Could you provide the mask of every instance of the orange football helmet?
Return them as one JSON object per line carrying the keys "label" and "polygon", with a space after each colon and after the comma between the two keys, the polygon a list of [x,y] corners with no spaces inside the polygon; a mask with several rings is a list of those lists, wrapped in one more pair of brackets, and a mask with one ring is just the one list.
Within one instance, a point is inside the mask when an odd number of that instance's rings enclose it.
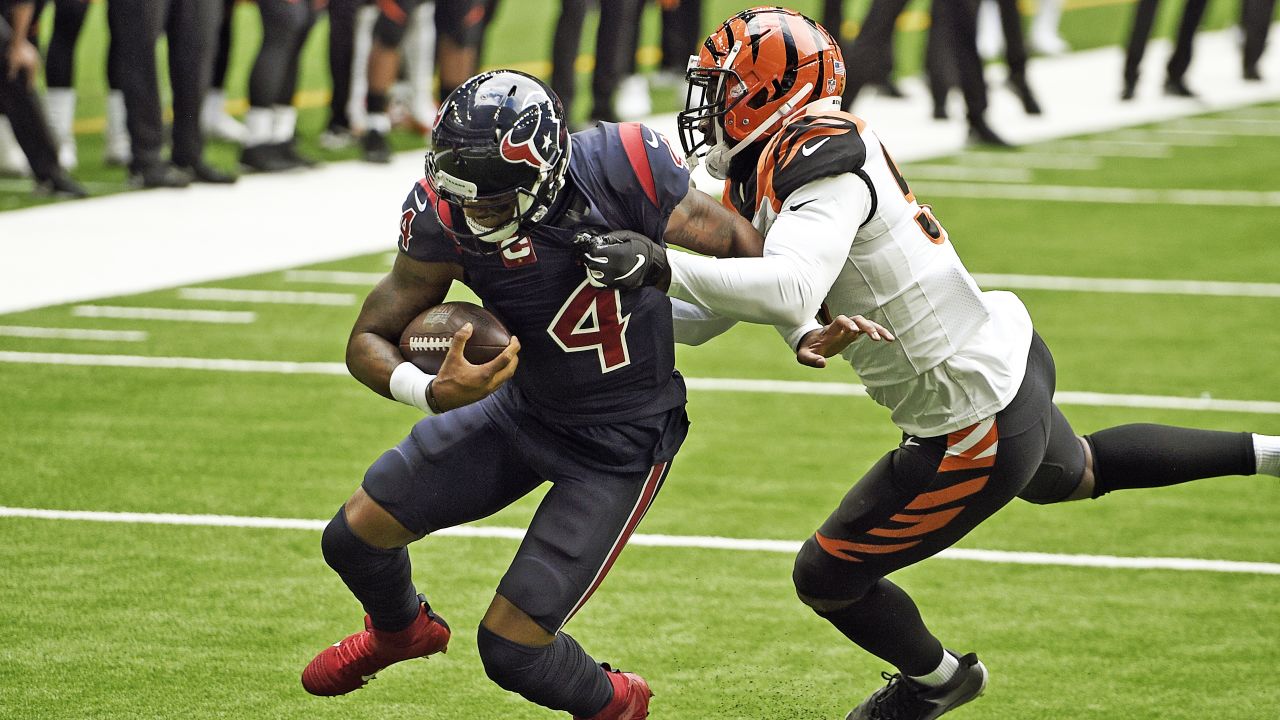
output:
{"label": "orange football helmet", "polygon": [[829,32],[814,21],[794,11],[777,7],[758,7],[738,12],[706,39],[698,55],[691,57],[686,75],[688,86],[685,110],[678,115],[681,144],[691,163],[702,157],[712,175],[724,179],[730,158],[739,150],[776,132],[780,121],[795,110],[820,99],[841,96],[845,83],[845,70],[839,46]]}

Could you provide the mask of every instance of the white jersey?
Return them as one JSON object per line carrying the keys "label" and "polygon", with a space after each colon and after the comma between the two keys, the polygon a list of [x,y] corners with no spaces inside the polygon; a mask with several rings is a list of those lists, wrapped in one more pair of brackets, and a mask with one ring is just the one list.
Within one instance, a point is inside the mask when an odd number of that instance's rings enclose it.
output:
{"label": "white jersey", "polygon": [[[1029,313],[1015,294],[982,291],[961,262],[947,234],[928,206],[921,206],[873,131],[851,114],[821,109],[814,104],[789,120],[764,149],[752,181],[727,187],[728,198],[765,236],[765,258],[719,260],[671,252],[672,296],[732,319],[777,324],[792,346],[822,317],[862,315],[888,328],[898,339],[891,343],[857,339],[844,353],[873,399],[891,410],[894,422],[907,433],[926,437],[948,434],[993,415],[1011,402],[1023,379],[1032,330]],[[677,312],[677,338],[691,334],[680,328],[682,317],[693,318],[699,313],[681,305]]]}

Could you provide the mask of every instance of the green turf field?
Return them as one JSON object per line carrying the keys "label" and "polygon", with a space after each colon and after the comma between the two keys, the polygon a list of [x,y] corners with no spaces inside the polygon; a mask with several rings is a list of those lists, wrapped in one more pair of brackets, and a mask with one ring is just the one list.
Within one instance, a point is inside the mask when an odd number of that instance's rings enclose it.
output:
{"label": "green turf field", "polygon": [[[77,47],[76,61],[78,170],[74,174],[96,195],[128,191],[124,169],[104,165],[103,119],[106,93],[105,66],[107,36],[104,4],[94,1]],[[487,67],[514,67],[549,79],[551,38],[559,7],[555,0],[516,2],[503,2],[490,29],[482,63]],[[358,149],[325,150],[314,142],[327,120],[329,82],[327,62],[327,16],[321,15],[304,49],[298,93],[300,147],[311,157],[334,161],[358,157]],[[1076,50],[1121,43],[1127,33],[1134,0],[1067,0],[1060,31]],[[244,113],[249,72],[262,39],[257,7],[247,1],[236,4],[226,91],[234,115]],[[896,72],[903,77],[918,74],[922,63],[925,30],[928,25],[928,0],[914,0],[900,20],[896,46]],[[594,56],[595,16],[591,14],[583,33],[577,105],[571,109],[576,120],[584,120],[589,110],[589,72]],[[649,3],[643,20],[639,66],[642,71],[653,69],[658,61],[659,16],[655,4]],[[0,177],[0,211],[54,201],[29,195],[30,181]],[[727,0],[705,0],[703,15],[704,29],[708,32],[731,14],[756,3]],[[1201,27],[1207,29],[1224,28],[1239,20],[1236,3],[1212,3]],[[211,140],[206,155],[213,164],[230,169],[238,166],[238,146]],[[854,37],[870,0],[846,0],[846,20],[840,32],[847,38]],[[673,111],[684,103],[683,90],[662,88],[653,90],[654,112]],[[1179,6],[1165,2],[1157,19],[1155,36],[1171,36],[1178,20]],[[421,136],[399,129],[391,137],[394,149],[405,150],[424,145]],[[823,5],[819,0],[798,0],[789,6],[820,19]],[[52,28],[52,3],[41,24],[46,39]],[[168,65],[161,54],[162,90],[168,86],[163,74]]]}
{"label": "green turf field", "polygon": [[[473,632],[516,545],[509,539],[438,537],[414,545],[415,580],[456,630],[449,654],[388,669],[369,688],[342,699],[313,699],[297,683],[301,669],[319,649],[359,627],[360,610],[320,557],[318,531],[0,518],[0,718],[387,718],[455,720],[556,717],[489,684],[476,653]],[[62,366],[30,361],[1,363],[0,507],[327,519],[355,487],[368,463],[407,432],[416,411],[378,398],[345,375]],[[978,651],[993,675],[986,697],[953,717],[998,719],[1263,720],[1280,714],[1280,689],[1266,679],[1280,660],[1280,574],[1010,565],[936,558],[894,576],[918,599],[927,621],[952,648]],[[795,600],[786,552],[631,546],[569,630],[599,659],[646,674],[655,690],[654,719],[837,719],[878,684],[882,664],[855,648]],[[1063,405],[1078,432],[1144,421],[1280,434],[1280,298],[1019,289],[1056,357],[1060,391],[1265,402],[1258,413]],[[693,390],[688,408],[695,427],[640,533],[797,541],[811,533],[856,478],[899,439],[885,412],[864,398]],[[930,201],[973,273],[1280,285],[1277,202],[1212,206],[949,198],[947,184],[903,168],[922,201]],[[968,549],[1280,563],[1280,479],[1263,477],[1214,480],[1057,507],[1012,504],[959,544]],[[256,312],[255,323],[227,325],[78,317],[70,305],[0,316],[0,351],[338,363],[358,307],[196,301],[174,289],[84,304]],[[1031,170],[1024,187],[1275,190],[1280,144],[1275,136],[1221,134],[1213,146],[1167,145],[1168,159],[1098,157],[1092,170]],[[846,367],[815,371],[797,366],[770,328],[740,327],[704,347],[679,349],[678,364],[689,378],[774,378],[834,383],[854,380]],[[208,283],[208,287],[364,294],[368,286],[280,272]],[[12,337],[13,326],[146,332],[136,342]],[[385,272],[389,252],[303,268],[310,271]],[[529,521],[536,495],[480,524],[517,529]],[[1023,154],[1086,158],[1076,139],[1031,146]],[[1196,119],[1203,123],[1280,116],[1280,104]],[[996,161],[960,155],[928,166],[996,166]],[[1082,140],[1133,139],[1132,130]],[[1182,121],[1141,129],[1154,135]]]}

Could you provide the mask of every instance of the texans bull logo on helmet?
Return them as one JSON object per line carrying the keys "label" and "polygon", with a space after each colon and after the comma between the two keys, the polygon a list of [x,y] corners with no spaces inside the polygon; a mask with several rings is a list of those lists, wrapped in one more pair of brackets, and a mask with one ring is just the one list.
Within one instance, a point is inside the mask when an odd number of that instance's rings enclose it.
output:
{"label": "texans bull logo on helmet", "polygon": [[548,168],[551,164],[544,153],[549,153],[557,147],[557,138],[560,132],[559,119],[552,113],[537,113],[531,115],[533,122],[532,126],[519,124],[511,129],[500,139],[499,152],[503,158],[512,163],[524,163],[540,171]]}

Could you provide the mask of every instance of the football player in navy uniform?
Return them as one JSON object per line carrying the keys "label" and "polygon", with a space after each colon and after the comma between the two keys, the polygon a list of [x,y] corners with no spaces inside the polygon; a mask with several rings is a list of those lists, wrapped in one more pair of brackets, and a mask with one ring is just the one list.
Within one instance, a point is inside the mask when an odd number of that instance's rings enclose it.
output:
{"label": "football player in navy uniform", "polygon": [[[867,471],[813,536],[803,542],[792,576],[801,600],[855,643],[898,669],[888,683],[853,709],[845,720],[931,720],[977,697],[986,686],[987,670],[975,655],[949,651],[926,627],[911,597],[885,576],[948,548],[1015,497],[1040,505],[1098,497],[1119,489],[1156,487],[1226,475],[1280,474],[1280,438],[1243,432],[1220,432],[1146,424],[1123,425],[1079,437],[1053,402],[1055,364],[1021,300],[1010,292],[983,292],[962,263],[944,228],[928,205],[921,205],[868,122],[840,110],[843,67],[837,45],[821,26],[791,10],[758,7],[733,16],[709,37],[689,69],[690,99],[678,122],[685,151],[704,160],[712,175],[726,180],[725,199],[765,235],[764,257],[720,259],[667,251],[636,235],[606,234],[588,246],[583,256],[595,283],[630,288],[642,281],[665,283],[682,314],[715,328],[715,316],[738,320],[796,326],[788,341],[819,328],[802,322],[830,312],[860,313],[889,330],[894,342],[851,341],[843,352],[874,400],[889,409],[903,441]],[[665,273],[639,272],[636,256],[645,257],[644,267],[667,265]]]}
{"label": "football player in navy uniform", "polygon": [[[450,629],[412,584],[407,544],[435,531],[491,515],[543,484],[551,484],[476,634],[480,657],[492,681],[538,704],[587,719],[645,718],[651,692],[642,677],[600,666],[562,628],[595,592],[657,494],[687,431],[684,382],[674,368],[671,307],[666,295],[652,286],[623,291],[589,285],[573,240],[580,233],[622,228],[716,255],[759,254],[762,240],[750,224],[690,187],[688,167],[663,136],[640,124],[610,124],[570,136],[560,102],[543,83],[523,73],[502,70],[475,75],[444,100],[436,122],[424,178],[412,187],[402,208],[398,256],[391,272],[371,291],[354,326],[346,353],[351,374],[379,394],[418,407],[428,414],[403,441],[380,457],[322,535],[323,555],[367,611],[365,629],[322,651],[302,673],[303,687],[317,695],[339,695],[358,689],[379,670],[395,662],[444,651]],[[396,344],[405,326],[422,311],[442,301],[453,281],[465,282],[514,333],[507,350],[485,365],[471,365],[461,354],[473,327],[459,330],[437,376],[427,375],[402,357]]]}

